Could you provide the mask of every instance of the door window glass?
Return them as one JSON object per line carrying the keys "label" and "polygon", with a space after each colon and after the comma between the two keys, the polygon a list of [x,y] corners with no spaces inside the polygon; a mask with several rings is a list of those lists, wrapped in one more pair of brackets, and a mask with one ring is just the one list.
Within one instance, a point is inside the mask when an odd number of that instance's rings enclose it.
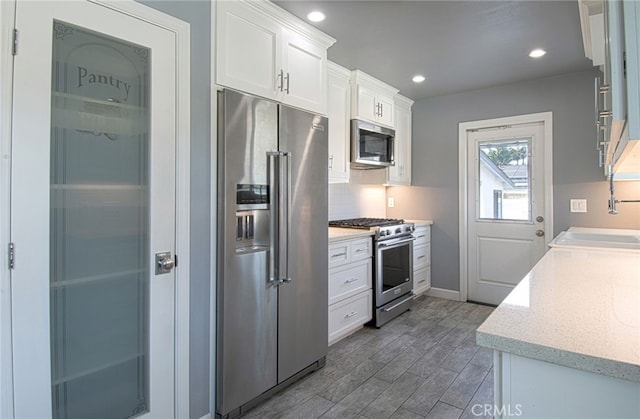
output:
{"label": "door window glass", "polygon": [[50,328],[53,418],[128,418],[147,412],[149,408],[148,310],[149,306],[149,139],[149,49],[128,43],[56,20],[53,26],[50,203]]}
{"label": "door window glass", "polygon": [[479,219],[531,221],[531,193],[530,170],[531,159],[530,146],[531,138],[523,138],[495,141],[482,141],[478,142],[479,169],[477,190]]}

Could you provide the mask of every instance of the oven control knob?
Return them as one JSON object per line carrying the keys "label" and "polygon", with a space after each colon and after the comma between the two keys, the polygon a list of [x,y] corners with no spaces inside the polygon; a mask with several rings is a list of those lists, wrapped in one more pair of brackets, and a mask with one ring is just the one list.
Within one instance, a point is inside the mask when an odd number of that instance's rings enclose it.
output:
{"label": "oven control knob", "polygon": [[402,229],[401,228],[397,228],[395,231],[396,234],[400,234],[402,233]]}
{"label": "oven control knob", "polygon": [[379,236],[381,237],[386,235],[386,231],[384,230],[380,230],[379,232]]}

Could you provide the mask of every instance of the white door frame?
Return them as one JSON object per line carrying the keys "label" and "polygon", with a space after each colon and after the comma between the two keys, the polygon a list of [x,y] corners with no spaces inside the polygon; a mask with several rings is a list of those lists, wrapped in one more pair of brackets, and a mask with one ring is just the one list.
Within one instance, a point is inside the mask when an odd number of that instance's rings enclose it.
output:
{"label": "white door frame", "polygon": [[[190,244],[190,27],[188,23],[131,0],[110,1],[106,0],[86,0],[156,25],[175,34],[177,55],[176,70],[177,101],[176,106],[176,221],[176,252],[181,262],[175,267],[175,395],[175,417],[189,417],[189,338]],[[13,418],[13,387],[11,341],[11,292],[10,271],[5,251],[10,240],[10,191],[12,96],[13,62],[11,51],[11,42],[16,7],[14,1],[0,1],[0,171],[0,249],[0,355],[0,417]],[[20,263],[17,250],[16,263]]]}
{"label": "white door frame", "polygon": [[553,187],[552,112],[539,113],[459,123],[459,229],[459,235],[460,301],[467,301],[468,275],[468,205],[468,199],[467,134],[469,130],[484,129],[508,125],[515,125],[541,122],[543,126],[544,138],[544,183],[545,205],[544,211],[545,229],[550,234],[545,238],[547,244],[553,236]]}
{"label": "white door frame", "polygon": [[11,1],[0,1],[0,204],[0,332],[0,417],[13,418],[13,389],[11,329],[11,296],[9,263],[6,255],[7,247],[10,240],[10,202],[11,136],[13,63],[11,45],[15,14],[15,3]]}

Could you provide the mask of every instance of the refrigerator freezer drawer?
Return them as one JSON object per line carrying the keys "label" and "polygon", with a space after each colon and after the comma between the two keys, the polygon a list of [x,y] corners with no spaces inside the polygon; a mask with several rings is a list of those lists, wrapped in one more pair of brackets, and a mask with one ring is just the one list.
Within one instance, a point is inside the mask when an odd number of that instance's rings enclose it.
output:
{"label": "refrigerator freezer drawer", "polygon": [[330,345],[359,328],[366,323],[372,318],[372,291],[369,290],[329,306],[329,343]]}

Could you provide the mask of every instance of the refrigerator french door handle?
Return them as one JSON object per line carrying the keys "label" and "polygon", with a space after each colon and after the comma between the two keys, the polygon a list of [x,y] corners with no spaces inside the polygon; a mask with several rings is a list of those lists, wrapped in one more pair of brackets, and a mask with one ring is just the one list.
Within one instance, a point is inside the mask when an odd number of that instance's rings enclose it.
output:
{"label": "refrigerator french door handle", "polygon": [[278,266],[280,282],[285,283],[292,282],[289,273],[289,250],[290,236],[291,214],[291,198],[290,194],[291,188],[291,152],[281,152],[280,157],[280,166],[281,172],[279,189],[280,193],[279,214],[280,218],[279,225],[279,266]]}
{"label": "refrigerator french door handle", "polygon": [[289,255],[291,203],[290,195],[291,181],[291,152],[272,151],[267,153],[268,161],[268,170],[270,193],[270,213],[271,224],[269,270],[269,282],[277,286],[283,283],[291,282],[289,275]]}
{"label": "refrigerator french door handle", "polygon": [[270,208],[269,261],[269,283],[276,286],[280,284],[278,267],[280,258],[279,255],[280,248],[279,237],[279,212],[279,198],[280,192],[279,190],[280,184],[279,180],[280,176],[280,152],[276,151],[274,152],[267,152],[267,166]]}

